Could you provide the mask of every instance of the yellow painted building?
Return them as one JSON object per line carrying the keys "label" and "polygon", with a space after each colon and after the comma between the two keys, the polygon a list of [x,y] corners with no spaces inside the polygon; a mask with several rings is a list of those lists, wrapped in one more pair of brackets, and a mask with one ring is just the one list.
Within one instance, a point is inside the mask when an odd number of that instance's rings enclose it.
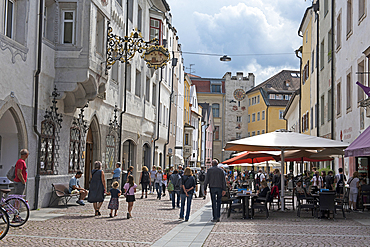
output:
{"label": "yellow painted building", "polygon": [[312,71],[313,73],[312,65],[314,64],[312,60],[312,34],[313,14],[311,8],[307,8],[298,31],[300,35],[303,39],[303,43],[299,50],[302,58],[301,69],[300,67],[302,77],[301,84],[301,95],[300,93],[301,101],[301,110],[300,115],[301,129],[301,133],[307,134],[311,135],[311,120],[314,110],[311,106],[311,101],[314,96],[311,91],[311,76],[313,76]]}
{"label": "yellow painted building", "polygon": [[286,129],[286,121],[283,117],[284,110],[292,94],[299,88],[300,80],[299,71],[283,70],[269,79],[248,91],[246,93],[248,101],[248,136],[252,136],[274,131],[280,129]]}

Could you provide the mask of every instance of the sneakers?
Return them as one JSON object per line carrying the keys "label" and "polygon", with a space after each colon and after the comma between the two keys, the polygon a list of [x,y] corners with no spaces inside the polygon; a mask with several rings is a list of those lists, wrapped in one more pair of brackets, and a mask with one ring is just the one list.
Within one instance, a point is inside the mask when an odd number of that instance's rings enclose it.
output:
{"label": "sneakers", "polygon": [[180,220],[184,220],[184,217],[179,217]]}
{"label": "sneakers", "polygon": [[77,200],[76,203],[83,206],[86,204],[81,200]]}
{"label": "sneakers", "polygon": [[20,223],[24,221],[20,216],[16,217],[18,216],[15,216],[12,221],[12,223]]}
{"label": "sneakers", "polygon": [[220,220],[218,219],[212,219],[211,222],[220,222]]}
{"label": "sneakers", "polygon": [[140,199],[143,199],[143,196],[141,196]]}
{"label": "sneakers", "polygon": [[147,198],[147,195],[144,197]]}
{"label": "sneakers", "polygon": [[185,219],[185,222],[188,222],[188,219]]}

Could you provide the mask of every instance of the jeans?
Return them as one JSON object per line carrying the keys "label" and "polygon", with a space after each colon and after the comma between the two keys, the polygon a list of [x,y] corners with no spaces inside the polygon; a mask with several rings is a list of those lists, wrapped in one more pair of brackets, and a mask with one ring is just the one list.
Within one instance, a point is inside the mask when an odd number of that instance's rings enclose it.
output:
{"label": "jeans", "polygon": [[172,208],[175,208],[175,194],[177,198],[177,204],[176,202],[177,207],[180,207],[180,192],[178,191],[173,191],[171,192],[172,198]]}
{"label": "jeans", "polygon": [[188,220],[190,215],[191,205],[193,194],[188,194],[188,197],[186,197],[186,194],[180,194],[181,200],[181,201],[180,218],[184,218],[184,214],[185,200],[187,200],[187,206],[186,211],[185,220]]}
{"label": "jeans", "polygon": [[220,218],[221,204],[222,190],[221,188],[217,188],[213,187],[214,188],[210,188],[211,199],[212,203],[212,209],[213,219],[216,220]]}
{"label": "jeans", "polygon": [[155,186],[157,194],[157,198],[160,199],[161,199],[162,187],[159,183],[155,183]]}
{"label": "jeans", "polygon": [[149,192],[153,192],[154,194],[155,186],[154,180],[152,181],[151,182],[149,186]]}
{"label": "jeans", "polygon": [[199,197],[204,197],[204,181],[202,182],[200,182]]}

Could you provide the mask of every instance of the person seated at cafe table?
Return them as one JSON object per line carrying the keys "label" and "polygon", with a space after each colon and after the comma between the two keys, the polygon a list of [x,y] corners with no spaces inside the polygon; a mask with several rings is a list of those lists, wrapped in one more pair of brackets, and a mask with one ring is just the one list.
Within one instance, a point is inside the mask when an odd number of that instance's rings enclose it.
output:
{"label": "person seated at cafe table", "polygon": [[268,186],[267,187],[267,183],[265,180],[261,181],[260,192],[259,190],[258,197],[261,197],[266,198],[268,193],[270,190]]}
{"label": "person seated at cafe table", "polygon": [[297,194],[299,199],[301,199],[305,197],[305,193],[304,189],[302,185],[302,181],[300,180],[298,181],[297,181],[295,189],[295,191]]}

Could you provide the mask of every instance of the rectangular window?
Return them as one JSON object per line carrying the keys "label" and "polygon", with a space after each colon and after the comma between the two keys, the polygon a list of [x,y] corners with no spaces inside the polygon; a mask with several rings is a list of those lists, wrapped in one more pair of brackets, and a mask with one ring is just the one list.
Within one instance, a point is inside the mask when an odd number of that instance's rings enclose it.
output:
{"label": "rectangular window", "polygon": [[[358,82],[364,85],[365,84],[364,67],[364,61],[361,61],[358,65],[358,73],[357,71],[358,79],[357,77]],[[358,86],[357,85],[358,95],[358,102],[364,100],[364,92],[362,88]]]}
{"label": "rectangular window", "polygon": [[189,145],[189,135],[187,132],[185,135],[185,145]]}
{"label": "rectangular window", "polygon": [[339,14],[337,18],[337,31],[336,29],[337,33],[336,37],[337,39],[337,50],[340,46],[341,48],[341,28],[342,30],[341,23],[341,14]]}
{"label": "rectangular window", "polygon": [[148,77],[146,77],[146,89],[145,96],[145,100],[149,102],[150,100],[150,86],[151,88],[150,78]]}
{"label": "rectangular window", "polygon": [[130,92],[131,90],[131,65],[129,64],[127,64],[127,70],[126,74],[127,78],[126,90]]}
{"label": "rectangular window", "polygon": [[324,96],[325,95],[321,96],[321,100],[320,105],[321,103],[320,107],[321,105],[321,112],[320,116],[321,114],[320,119],[321,117],[320,121],[322,126],[324,123],[324,118],[325,114],[324,109],[325,111],[325,107],[324,103],[325,105]]}
{"label": "rectangular window", "polygon": [[331,61],[332,55],[332,32],[333,31],[329,30],[328,35],[328,46],[327,44],[328,50],[328,55],[327,53],[328,58],[328,62]]}
{"label": "rectangular window", "polygon": [[324,12],[324,16],[326,16],[326,14],[327,14],[329,10],[328,5],[328,0],[323,0],[324,2],[324,10],[323,8]]}
{"label": "rectangular window", "polygon": [[324,67],[324,59],[325,55],[324,50],[324,41],[323,39],[320,45],[320,69],[322,70]]}
{"label": "rectangular window", "polygon": [[163,105],[163,125],[166,125],[166,115],[167,117],[166,107],[167,106]]}
{"label": "rectangular window", "polygon": [[255,131],[252,131],[252,136],[255,136]]}
{"label": "rectangular window", "polygon": [[256,114],[254,112],[252,115],[252,122],[256,122],[255,121]]}
{"label": "rectangular window", "polygon": [[289,100],[289,95],[286,95],[284,96],[285,100]]}
{"label": "rectangular window", "polygon": [[266,133],[265,132],[265,130],[262,130],[262,134]]}
{"label": "rectangular window", "polygon": [[132,24],[133,20],[133,12],[134,0],[127,0],[128,2],[128,18],[131,22]]}
{"label": "rectangular window", "polygon": [[275,97],[276,99],[275,94],[270,94],[269,97],[269,99],[275,99]]}
{"label": "rectangular window", "polygon": [[142,10],[140,6],[138,6],[138,11],[137,22],[137,26],[138,32],[141,32],[142,30]]}
{"label": "rectangular window", "polygon": [[111,79],[118,83],[118,70],[119,72],[118,64],[120,63],[116,62],[115,62],[112,67],[111,74]]}
{"label": "rectangular window", "polygon": [[257,135],[260,135],[260,131],[257,131]]}
{"label": "rectangular window", "polygon": [[214,136],[214,140],[219,140],[219,126],[215,126]]}
{"label": "rectangular window", "polygon": [[75,27],[75,12],[73,11],[62,11],[62,43],[65,44],[72,44],[74,43],[75,31],[74,33]]}
{"label": "rectangular window", "polygon": [[97,17],[96,34],[96,51],[101,55],[103,55],[104,51],[104,33],[105,33],[104,29],[105,25],[104,21],[104,17],[99,10],[98,12],[97,10]]}
{"label": "rectangular window", "polygon": [[241,116],[237,116],[237,122],[241,122]]}
{"label": "rectangular window", "polygon": [[347,110],[351,108],[351,99],[352,101],[351,94],[351,73],[349,73],[346,78],[347,79],[346,82],[347,86],[346,84],[346,90],[347,88],[346,93],[347,94],[346,101],[346,108]]}
{"label": "rectangular window", "polygon": [[249,106],[251,106],[251,99],[249,99]]}
{"label": "rectangular window", "polygon": [[262,120],[265,120],[265,111],[262,111]]}
{"label": "rectangular window", "polygon": [[158,122],[161,123],[162,123],[162,104],[161,102],[159,107]]}
{"label": "rectangular window", "polygon": [[241,133],[236,133],[236,139],[241,139]]}
{"label": "rectangular window", "polygon": [[336,103],[337,109],[336,109],[337,111],[337,115],[340,115],[341,113],[341,84],[340,81],[337,85],[337,103],[336,101],[337,105]]}
{"label": "rectangular window", "polygon": [[347,0],[347,35],[351,33],[350,32],[352,31],[353,20],[352,22],[353,19],[352,14],[352,0]]}
{"label": "rectangular window", "polygon": [[257,121],[260,121],[260,112],[258,112],[257,115]]}
{"label": "rectangular window", "polygon": [[218,117],[216,118],[220,117],[219,112],[219,104],[212,104],[212,107],[213,117]]}
{"label": "rectangular window", "polygon": [[5,0],[4,13],[4,33],[7,37],[12,38],[13,38],[14,19],[14,2],[9,0]]}
{"label": "rectangular window", "polygon": [[359,21],[365,14],[365,0],[359,0]]}
{"label": "rectangular window", "polygon": [[260,102],[260,96],[258,94],[257,99],[257,104],[261,103]]}
{"label": "rectangular window", "polygon": [[317,119],[319,118],[318,111],[318,106],[319,105],[315,104],[315,126],[317,129],[318,123],[319,120]]}
{"label": "rectangular window", "polygon": [[159,40],[160,46],[162,43],[162,21],[158,19],[152,18],[150,18],[150,40],[151,40],[155,38]]}
{"label": "rectangular window", "polygon": [[314,116],[313,107],[311,107],[311,122],[310,120],[311,131],[313,128],[313,122]]}
{"label": "rectangular window", "polygon": [[221,85],[211,85],[211,92],[214,93],[221,93]]}
{"label": "rectangular window", "polygon": [[311,73],[315,72],[314,71],[314,62],[315,64],[314,56],[314,52],[315,52],[313,49],[311,57],[312,64],[311,69]]}
{"label": "rectangular window", "polygon": [[135,95],[139,97],[141,97],[141,72],[137,70],[136,73],[135,89]]}
{"label": "rectangular window", "polygon": [[248,123],[250,123],[250,115],[248,115]]}
{"label": "rectangular window", "polygon": [[328,92],[328,112],[327,117],[329,122],[332,118],[331,119],[332,113],[332,102],[331,104],[332,100],[332,93],[331,88]]}
{"label": "rectangular window", "polygon": [[248,132],[248,137],[250,137],[250,132]]}
{"label": "rectangular window", "polygon": [[279,110],[279,119],[283,119],[284,117],[283,118],[284,110]]}

